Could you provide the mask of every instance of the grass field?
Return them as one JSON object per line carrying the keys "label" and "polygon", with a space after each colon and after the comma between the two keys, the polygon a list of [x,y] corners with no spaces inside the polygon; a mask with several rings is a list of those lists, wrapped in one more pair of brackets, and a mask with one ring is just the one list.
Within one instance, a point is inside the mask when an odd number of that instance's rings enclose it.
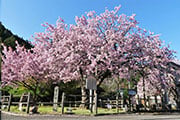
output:
{"label": "grass field", "polygon": [[[77,108],[73,107],[69,108],[70,107],[65,107],[64,109],[64,113],[67,113],[68,115],[67,109],[71,109],[72,111],[71,115],[72,114],[83,115],[89,115],[94,114],[90,112],[90,110],[84,108],[80,108],[76,107]],[[51,106],[39,106],[38,109],[39,114],[61,114],[61,107],[58,107],[57,111],[53,111],[53,107]],[[113,114],[117,113],[116,109],[111,109],[109,110],[105,108],[98,108],[98,114]],[[11,106],[10,112],[21,114],[26,114],[26,107],[23,107],[23,111],[19,111],[18,108],[18,106]],[[119,110],[119,113],[122,113],[123,111],[124,110]],[[3,109],[5,110],[1,110],[3,111],[7,111],[7,109]]]}

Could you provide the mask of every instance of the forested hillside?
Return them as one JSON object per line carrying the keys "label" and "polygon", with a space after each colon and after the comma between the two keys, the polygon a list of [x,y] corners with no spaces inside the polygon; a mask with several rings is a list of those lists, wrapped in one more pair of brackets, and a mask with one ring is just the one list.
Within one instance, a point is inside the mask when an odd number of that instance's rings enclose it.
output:
{"label": "forested hillside", "polygon": [[[18,36],[13,34],[11,31],[4,27],[4,26],[0,21],[0,43],[2,43],[6,46],[11,47],[14,51],[16,47],[16,45],[15,41],[17,41],[20,45],[25,46],[25,48],[29,49],[33,47],[28,41],[23,39],[23,38],[18,37]],[[3,49],[1,45],[0,50],[2,53],[2,49]],[[1,56],[0,58],[0,62],[2,62],[1,60]],[[1,69],[1,63],[0,65],[0,71]],[[0,76],[1,78],[1,73]]]}
{"label": "forested hillside", "polygon": [[0,21],[0,43],[4,43],[4,45],[12,47],[14,50],[16,45],[15,42],[16,41],[18,41],[19,44],[23,46],[25,46],[25,48],[30,49],[32,46],[28,41],[23,39],[23,38],[18,37],[18,36],[13,34],[11,31],[4,27],[4,26]]}

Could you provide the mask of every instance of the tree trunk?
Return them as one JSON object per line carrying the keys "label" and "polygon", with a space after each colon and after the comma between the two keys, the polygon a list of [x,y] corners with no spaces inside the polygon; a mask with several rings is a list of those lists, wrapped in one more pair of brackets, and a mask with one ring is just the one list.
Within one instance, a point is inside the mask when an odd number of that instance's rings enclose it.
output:
{"label": "tree trunk", "polygon": [[145,91],[146,93],[145,88],[145,78],[143,74],[143,93],[144,103],[145,111],[147,109],[146,102],[146,94]]}
{"label": "tree trunk", "polygon": [[85,105],[87,97],[85,85],[86,83],[85,76],[83,75],[83,71],[81,67],[80,66],[79,70],[81,77],[80,81],[81,89],[81,103],[79,107],[81,108],[85,108],[86,105]]}
{"label": "tree trunk", "polygon": [[34,95],[32,99],[33,101],[32,108],[30,110],[31,113],[38,113],[37,98],[38,100],[37,89],[37,88],[33,90]]}
{"label": "tree trunk", "polygon": [[97,106],[98,108],[97,103],[98,101],[97,96],[97,92],[98,91],[94,90],[94,94],[92,95],[94,95],[93,100],[93,113],[97,114]]}
{"label": "tree trunk", "polygon": [[37,95],[38,94],[34,93],[33,100],[33,106],[36,106],[37,102]]}
{"label": "tree trunk", "polygon": [[81,93],[82,97],[81,95],[81,101],[80,108],[86,108],[86,105],[85,105],[87,97],[86,90],[85,86],[83,84],[81,87]]}

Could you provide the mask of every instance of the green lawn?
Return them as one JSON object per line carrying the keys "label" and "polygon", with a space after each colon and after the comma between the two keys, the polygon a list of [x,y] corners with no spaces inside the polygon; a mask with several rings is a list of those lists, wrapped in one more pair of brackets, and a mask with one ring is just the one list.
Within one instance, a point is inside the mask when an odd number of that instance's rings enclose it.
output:
{"label": "green lawn", "polygon": [[[58,107],[58,108],[57,112],[53,111],[52,108],[54,107],[50,106],[39,106],[38,108],[38,112],[41,114],[61,114],[61,107]],[[75,107],[77,108],[73,107],[70,109],[72,109],[72,113],[78,115],[90,115],[93,114],[89,111],[91,110]],[[117,113],[116,109],[113,109],[109,110],[104,108],[98,108],[98,114],[112,114]],[[18,110],[18,106],[11,106],[10,112],[21,114],[26,114],[26,112],[24,111],[23,112]],[[64,109],[64,113],[67,113],[67,109],[70,107],[65,107]],[[124,111],[120,110],[119,109],[119,113],[121,113]],[[23,109],[26,110],[26,107],[23,107]],[[6,109],[2,111],[7,111],[7,109]]]}

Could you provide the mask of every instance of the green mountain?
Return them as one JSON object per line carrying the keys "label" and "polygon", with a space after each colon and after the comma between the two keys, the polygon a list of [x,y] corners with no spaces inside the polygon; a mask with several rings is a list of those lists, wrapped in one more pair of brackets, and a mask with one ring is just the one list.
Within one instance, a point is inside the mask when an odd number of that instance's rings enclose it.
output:
{"label": "green mountain", "polygon": [[16,45],[15,41],[16,41],[22,46],[26,46],[24,47],[28,49],[32,48],[32,46],[28,41],[23,39],[23,38],[18,37],[18,36],[13,34],[10,30],[6,29],[0,21],[0,43],[2,43],[7,46],[10,47],[11,47],[15,50]]}
{"label": "green mountain", "polygon": [[[24,48],[29,49],[33,47],[28,41],[23,39],[23,38],[18,37],[18,36],[13,34],[10,30],[6,29],[0,21],[0,52],[2,56],[2,49],[3,49],[1,45],[1,43],[2,43],[7,46],[12,48],[14,51],[16,47],[16,45],[15,41],[17,41],[20,45],[26,47]],[[2,60],[0,55],[0,57],[0,71],[1,69],[1,64]],[[1,77],[1,72],[0,74],[0,79]],[[1,85],[1,80],[0,83]],[[0,91],[1,93],[1,89]]]}

